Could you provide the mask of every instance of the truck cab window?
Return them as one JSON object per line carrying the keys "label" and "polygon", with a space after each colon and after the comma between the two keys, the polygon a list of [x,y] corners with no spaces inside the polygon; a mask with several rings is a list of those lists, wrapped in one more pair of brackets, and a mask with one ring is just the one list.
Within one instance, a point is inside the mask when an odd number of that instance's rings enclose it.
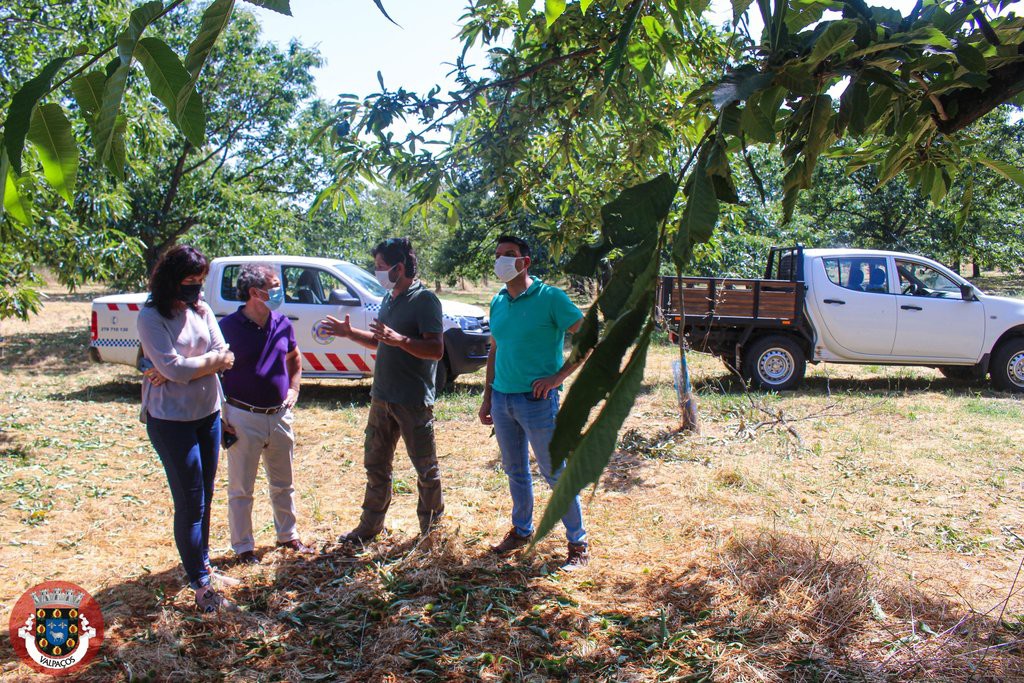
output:
{"label": "truck cab window", "polygon": [[888,275],[886,259],[877,257],[857,257],[853,258],[827,258],[822,260],[827,275],[830,281],[838,286],[855,291],[874,293],[888,293]]}
{"label": "truck cab window", "polygon": [[221,291],[220,289],[221,298],[226,301],[240,301],[237,291],[237,280],[240,270],[240,265],[228,265],[224,267],[221,280]]}
{"label": "truck cab window", "polygon": [[900,293],[904,295],[940,298],[961,298],[961,293],[959,285],[940,272],[926,265],[907,261],[897,260],[896,264],[900,282]]}
{"label": "truck cab window", "polygon": [[326,271],[318,268],[297,266],[284,266],[283,271],[284,276],[285,300],[289,303],[312,304],[329,304],[332,300],[332,292],[339,292],[333,298],[337,300],[339,296],[358,299],[351,289],[337,277]]}

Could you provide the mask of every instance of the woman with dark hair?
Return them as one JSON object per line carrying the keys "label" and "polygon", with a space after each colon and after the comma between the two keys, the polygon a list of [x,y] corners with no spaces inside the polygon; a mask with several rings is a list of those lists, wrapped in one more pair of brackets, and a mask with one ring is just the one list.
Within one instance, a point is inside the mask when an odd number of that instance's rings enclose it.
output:
{"label": "woman with dark hair", "polygon": [[230,604],[209,585],[212,571],[208,555],[210,514],[221,436],[221,389],[217,373],[232,366],[234,358],[225,342],[213,313],[199,300],[203,282],[209,270],[207,259],[197,250],[187,245],[176,245],[165,251],[155,266],[150,279],[150,297],[138,318],[138,330],[144,356],[153,366],[147,370],[142,390],[141,421],[145,423],[150,440],[164,466],[174,504],[174,537],[184,568],[195,594],[195,602],[202,612],[214,612]]}

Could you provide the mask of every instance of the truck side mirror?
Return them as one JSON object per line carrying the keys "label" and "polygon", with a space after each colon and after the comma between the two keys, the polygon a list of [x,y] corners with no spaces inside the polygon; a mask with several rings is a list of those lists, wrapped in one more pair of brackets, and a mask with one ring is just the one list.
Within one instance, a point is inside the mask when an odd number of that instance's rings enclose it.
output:
{"label": "truck side mirror", "polygon": [[347,291],[343,289],[338,288],[331,290],[328,302],[329,304],[345,306],[359,306],[361,302],[356,298],[351,297]]}
{"label": "truck side mirror", "polygon": [[960,287],[961,294],[964,301],[973,301],[977,300],[974,288],[969,284],[961,284]]}

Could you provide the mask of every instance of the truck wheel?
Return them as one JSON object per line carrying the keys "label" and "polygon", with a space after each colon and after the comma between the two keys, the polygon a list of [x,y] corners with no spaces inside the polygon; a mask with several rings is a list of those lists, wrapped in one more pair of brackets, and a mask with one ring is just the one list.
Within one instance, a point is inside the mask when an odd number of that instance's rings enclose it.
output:
{"label": "truck wheel", "polygon": [[806,360],[804,352],[791,337],[779,335],[773,335],[756,340],[747,347],[743,355],[742,376],[755,387],[763,390],[778,391],[795,388],[803,379],[806,368]]}
{"label": "truck wheel", "polygon": [[1000,346],[993,355],[990,366],[991,382],[994,387],[999,390],[1018,393],[1024,392],[1024,337],[1017,337],[1009,340]]}
{"label": "truck wheel", "polygon": [[435,394],[445,393],[449,388],[449,373],[447,359],[448,358],[444,357],[438,361],[435,374]]}

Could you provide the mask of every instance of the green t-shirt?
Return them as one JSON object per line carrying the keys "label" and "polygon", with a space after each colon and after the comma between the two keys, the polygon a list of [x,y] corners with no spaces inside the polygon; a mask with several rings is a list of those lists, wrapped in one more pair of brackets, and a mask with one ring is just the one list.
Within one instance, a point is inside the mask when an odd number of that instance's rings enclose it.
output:
{"label": "green t-shirt", "polygon": [[[371,393],[372,397],[388,402],[420,406],[433,404],[435,396],[434,382],[437,362],[416,357],[397,347],[380,344],[376,352],[377,356]],[[435,294],[417,281],[401,294],[393,298],[390,292],[384,297],[377,317],[380,321],[400,334],[416,339],[422,339],[425,333],[443,333],[442,305]]]}
{"label": "green t-shirt", "polygon": [[532,392],[532,381],[555,374],[563,365],[563,347],[566,330],[582,318],[582,313],[563,290],[545,284],[534,277],[531,285],[514,300],[504,288],[493,298],[490,307],[490,323],[491,333],[497,345],[493,389],[505,393]]}

